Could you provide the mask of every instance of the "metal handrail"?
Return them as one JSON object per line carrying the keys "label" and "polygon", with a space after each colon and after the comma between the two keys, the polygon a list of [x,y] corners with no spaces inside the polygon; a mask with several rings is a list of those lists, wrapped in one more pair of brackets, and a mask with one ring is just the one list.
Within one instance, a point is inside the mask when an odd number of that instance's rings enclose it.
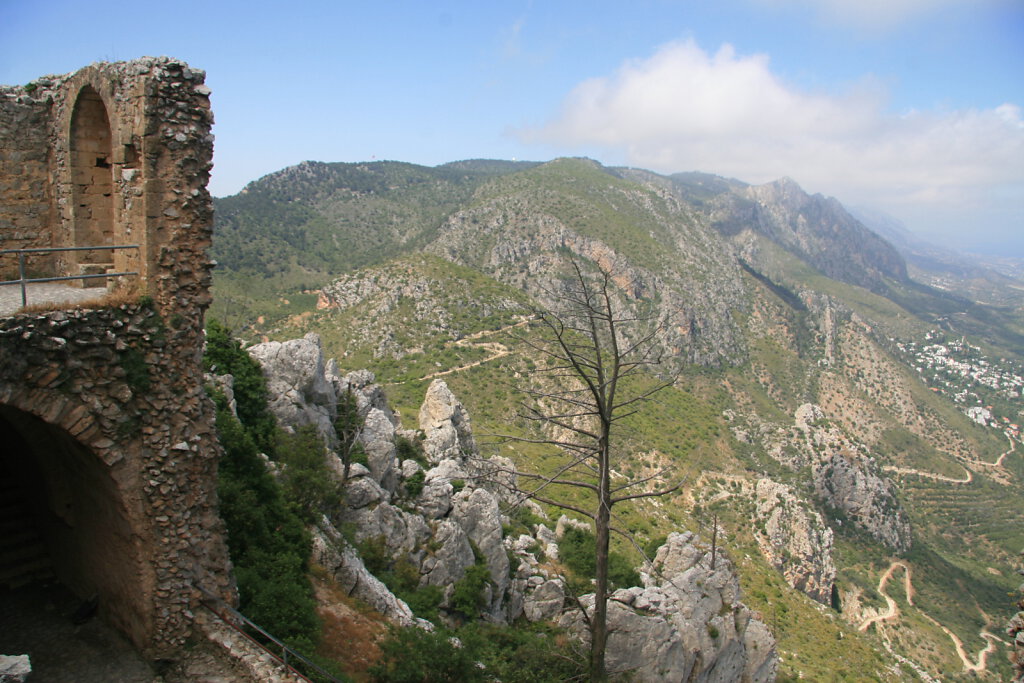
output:
{"label": "metal handrail", "polygon": [[25,278],[25,254],[32,253],[47,253],[77,251],[111,250],[124,249],[140,249],[140,245],[126,245],[82,246],[16,249],[0,250],[0,257],[9,254],[17,254],[18,260],[19,279],[0,282],[0,286],[16,284],[21,284],[22,307],[27,306],[27,283],[33,283],[52,282],[104,278],[139,275],[137,271],[52,277],[44,278]]}
{"label": "metal handrail", "polygon": [[[343,683],[338,679],[334,677],[306,657],[292,649],[251,620],[204,589],[199,587],[206,599],[200,600],[200,604],[216,616],[224,623],[228,625],[285,667],[292,673],[307,683],[314,683],[311,679],[298,670],[290,663],[289,658],[298,661],[332,683]],[[282,650],[280,656],[274,651],[241,628],[235,620],[239,621],[258,632]]]}

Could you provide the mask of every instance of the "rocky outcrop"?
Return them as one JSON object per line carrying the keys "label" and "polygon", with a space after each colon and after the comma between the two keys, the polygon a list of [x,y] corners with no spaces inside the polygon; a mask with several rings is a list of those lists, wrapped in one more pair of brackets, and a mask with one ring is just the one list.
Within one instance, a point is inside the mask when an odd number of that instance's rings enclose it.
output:
{"label": "rocky outcrop", "polygon": [[735,437],[746,443],[760,445],[766,453],[791,469],[810,468],[816,495],[841,525],[845,519],[863,529],[899,554],[911,549],[912,540],[909,519],[898,499],[895,486],[885,477],[866,446],[853,440],[829,420],[819,406],[808,403],[796,408],[793,425],[777,424],[761,420],[752,414],[742,419],[733,411],[727,411],[726,418]]}
{"label": "rocky outcrop", "polygon": [[[432,382],[419,415],[424,458],[402,460],[394,443],[402,433],[386,404],[381,403],[371,375],[353,373],[342,378],[308,352],[320,350],[313,338],[307,344],[278,346],[256,355],[269,359],[268,377],[278,373],[273,385],[289,392],[288,414],[293,419],[325,414],[341,391],[352,391],[365,421],[360,437],[367,454],[367,465],[351,465],[341,520],[350,526],[356,545],[368,544],[391,561],[414,569],[421,585],[443,588],[442,615],[452,596],[454,587],[474,564],[485,565],[489,580],[481,592],[482,616],[497,622],[510,622],[522,616],[531,621],[555,619],[585,638],[582,616],[575,606],[567,607],[565,583],[545,561],[558,557],[557,538],[565,528],[581,524],[564,516],[551,529],[547,523],[537,523],[528,535],[505,538],[501,498],[514,488],[514,468],[505,459],[481,460],[477,451],[467,412],[441,379]],[[709,550],[692,534],[672,534],[643,575],[644,585],[617,591],[610,602],[608,663],[614,670],[629,671],[640,680],[751,681],[771,680],[777,665],[774,640],[739,600],[739,586],[731,563],[719,553],[713,564]],[[327,569],[350,595],[359,598],[396,623],[407,626],[418,622],[409,607],[369,572],[357,552],[325,520],[314,536],[314,561]],[[310,362],[289,363],[277,360],[304,357]],[[533,504],[532,513],[546,521],[543,511]],[[583,597],[583,605],[593,606],[593,597]],[[414,480],[423,485],[407,487]]]}
{"label": "rocky outcrop", "polygon": [[357,598],[394,623],[403,626],[410,626],[416,624],[417,620],[408,605],[394,596],[385,585],[367,570],[362,560],[352,548],[340,544],[338,536],[330,537],[324,530],[317,530],[313,537],[312,559],[317,564],[323,567],[333,576],[340,586],[349,596]]}
{"label": "rocky outcrop", "polygon": [[289,429],[310,424],[314,425],[327,446],[332,447],[338,442],[333,427],[337,398],[331,376],[326,374],[320,338],[314,333],[309,333],[304,338],[282,342],[267,342],[249,347],[247,351],[261,366],[266,378],[269,398],[268,407],[282,425]]}
{"label": "rocky outcrop", "polygon": [[[670,534],[665,544],[659,549],[654,561],[642,574],[643,586],[616,590],[610,597],[608,615],[609,635],[606,656],[609,672],[627,674],[639,681],[667,680],[708,682],[767,681],[774,680],[778,662],[775,642],[768,630],[740,600],[739,583],[731,562],[720,553],[716,554],[713,565],[711,550],[690,532]],[[586,640],[588,633],[579,610],[563,613],[560,623]],[[588,610],[593,609],[593,595],[587,595],[580,600]]]}
{"label": "rocky outcrop", "polygon": [[[332,421],[339,399],[349,391],[364,422],[358,436],[367,464],[352,463],[345,486],[345,504],[339,519],[352,527],[355,542],[373,544],[394,562],[409,563],[418,573],[420,586],[441,586],[450,598],[452,587],[480,557],[490,575],[484,610],[493,619],[504,620],[508,612],[510,581],[509,560],[505,550],[499,492],[508,489],[511,465],[501,458],[490,464],[480,461],[467,412],[443,381],[435,380],[428,389],[420,414],[424,461],[433,467],[427,470],[414,459],[400,460],[395,443],[402,430],[370,373],[363,371],[339,377],[333,363],[324,363],[319,338],[313,333],[298,341],[261,343],[248,351],[260,363],[267,378],[273,413],[286,428],[312,424],[332,437],[323,439],[329,446],[337,443]],[[408,608],[367,572],[357,555],[325,521],[315,548],[319,563],[329,568],[337,580],[394,620],[404,623]],[[423,487],[413,494],[403,484],[415,476],[423,476]],[[327,451],[335,472],[340,472],[335,453]]]}
{"label": "rocky outcrop", "polygon": [[893,484],[881,475],[874,460],[867,456],[845,452],[833,452],[814,472],[814,483],[816,492],[825,503],[841,513],[897,553],[906,553],[912,545],[911,529],[908,517],[898,502]]}
{"label": "rocky outcrop", "polygon": [[758,522],[755,537],[764,556],[782,574],[789,585],[824,605],[830,603],[836,571],[832,556],[833,532],[818,513],[806,501],[800,500],[790,487],[765,478],[758,481],[755,488],[755,515]]}
{"label": "rocky outcrop", "polygon": [[476,454],[476,445],[472,435],[469,416],[466,410],[450,391],[444,381],[435,380],[429,386],[419,414],[419,426],[425,436],[424,445],[424,454],[430,463],[439,463],[444,460],[463,461],[468,457]]}

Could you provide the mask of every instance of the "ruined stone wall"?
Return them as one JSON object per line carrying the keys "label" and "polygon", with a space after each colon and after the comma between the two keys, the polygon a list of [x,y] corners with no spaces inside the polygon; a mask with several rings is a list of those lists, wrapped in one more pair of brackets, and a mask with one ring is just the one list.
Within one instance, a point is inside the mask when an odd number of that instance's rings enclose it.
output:
{"label": "ruined stone wall", "polygon": [[[90,453],[117,495],[106,504],[117,508],[129,530],[131,548],[121,553],[111,546],[94,548],[106,557],[103,570],[86,575],[60,576],[85,596],[95,592],[108,616],[146,650],[165,653],[183,643],[189,627],[189,612],[200,598],[199,587],[230,599],[231,591],[223,529],[216,505],[216,464],[220,453],[213,424],[212,407],[203,390],[193,349],[180,343],[195,344],[187,320],[174,327],[146,303],[109,309],[56,312],[0,319],[0,417],[6,417],[33,445],[40,442],[24,412],[61,431]],[[69,502],[49,501],[55,513],[77,517],[74,528],[95,509],[73,509],[78,496],[68,492]],[[78,482],[59,483],[51,475],[47,489],[53,494]],[[65,557],[60,548],[54,548],[54,558]]]}
{"label": "ruined stone wall", "polygon": [[[45,102],[35,99],[25,89],[0,86],[0,249],[19,249],[51,246],[51,229],[55,215],[49,169],[49,109]],[[0,259],[0,281],[17,277],[16,258]],[[53,270],[47,267],[49,258],[31,257],[28,263],[32,276]]]}
{"label": "ruined stone wall", "polygon": [[77,458],[91,463],[88,477],[112,484],[104,498],[68,495],[69,505],[105,507],[125,523],[123,532],[106,538],[126,568],[101,571],[104,561],[89,557],[68,569],[72,578],[100,594],[100,608],[149,654],[162,657],[184,643],[201,588],[232,600],[230,569],[216,502],[216,464],[219,456],[212,405],[202,390],[203,316],[210,301],[212,202],[206,187],[212,158],[211,111],[203,72],[169,58],[145,58],[131,62],[92,65],[69,75],[43,77],[26,86],[0,89],[0,249],[18,246],[71,246],[90,239],[141,245],[138,252],[121,252],[111,263],[90,254],[54,257],[57,272],[76,274],[90,268],[138,271],[139,303],[93,310],[22,314],[0,319],[0,414],[22,437],[42,469],[61,470],[42,454],[48,441],[74,440],[65,464]]}
{"label": "ruined stone wall", "polygon": [[[212,203],[206,187],[212,162],[212,115],[204,72],[170,58],[145,58],[129,62],[93,64],[69,75],[41,77],[22,87],[0,87],[0,245],[0,249],[48,246],[140,245],[140,250],[82,252],[33,258],[37,271],[53,260],[56,275],[74,275],[107,269],[141,272],[141,287],[162,306],[173,305],[184,287],[192,297],[207,297],[211,265],[206,254],[212,231]],[[7,257],[0,265],[7,272],[14,262]]]}

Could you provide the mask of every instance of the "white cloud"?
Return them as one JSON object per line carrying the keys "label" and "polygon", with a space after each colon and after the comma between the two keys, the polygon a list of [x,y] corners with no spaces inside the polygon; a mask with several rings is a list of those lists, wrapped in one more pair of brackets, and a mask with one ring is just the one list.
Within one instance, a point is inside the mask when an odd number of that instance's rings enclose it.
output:
{"label": "white cloud", "polygon": [[886,30],[916,18],[946,9],[959,7],[971,10],[976,10],[983,5],[1006,4],[1008,0],[752,0],[759,4],[777,7],[796,7],[812,11],[828,22],[851,26],[858,29],[873,30]]}
{"label": "white cloud", "polygon": [[1024,122],[1020,107],[1010,103],[992,110],[914,111],[899,115],[886,112],[884,91],[868,80],[842,95],[802,92],[773,75],[767,55],[739,56],[729,44],[710,55],[692,41],[668,44],[647,60],[629,60],[610,76],[583,81],[566,97],[559,115],[542,127],[518,131],[522,140],[573,148],[601,147],[637,166],[663,172],[702,170],[758,183],[789,175],[812,191],[834,195],[851,202],[874,202],[891,208],[902,204],[961,205],[984,202],[988,187],[999,186],[1018,203],[1024,203]]}

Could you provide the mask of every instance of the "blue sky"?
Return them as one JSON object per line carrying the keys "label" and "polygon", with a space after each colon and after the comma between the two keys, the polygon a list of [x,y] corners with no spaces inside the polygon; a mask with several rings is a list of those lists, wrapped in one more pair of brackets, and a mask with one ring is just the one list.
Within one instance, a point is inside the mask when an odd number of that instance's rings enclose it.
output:
{"label": "blue sky", "polygon": [[467,158],[549,159],[565,155],[586,155],[609,165],[632,165],[665,173],[700,170],[759,184],[787,175],[809,190],[888,212],[917,234],[950,246],[1024,258],[1024,0],[695,0],[447,2],[269,2],[197,1],[84,3],[61,0],[0,0],[0,83],[19,84],[48,73],[65,73],[95,61],[127,60],[144,55],[170,55],[206,70],[216,117],[215,168],[210,190],[221,196],[236,192],[251,180],[302,160],[343,161],[393,159],[429,165]]}

